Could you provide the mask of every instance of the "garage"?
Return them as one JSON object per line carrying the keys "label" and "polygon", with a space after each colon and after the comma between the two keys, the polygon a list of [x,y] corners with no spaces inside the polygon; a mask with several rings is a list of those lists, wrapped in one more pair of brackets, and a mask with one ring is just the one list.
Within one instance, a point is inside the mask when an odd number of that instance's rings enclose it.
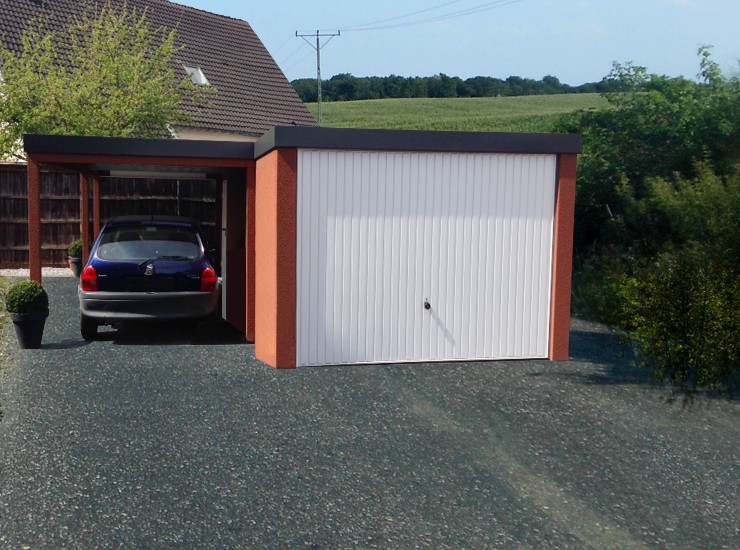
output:
{"label": "garage", "polygon": [[[223,308],[226,319],[255,343],[255,357],[276,368],[350,364],[543,358],[566,361],[569,356],[570,297],[576,158],[581,149],[581,136],[557,134],[516,134],[337,129],[278,125],[254,143],[200,142],[59,136],[25,136],[29,179],[29,254],[32,279],[41,280],[40,166],[60,166],[80,171],[83,184],[90,173],[97,188],[96,177],[122,166],[129,170],[188,171],[192,174],[222,174]],[[95,191],[93,205],[96,232],[99,221],[99,200]],[[90,243],[88,223],[83,225],[83,241]]]}
{"label": "garage", "polygon": [[567,359],[576,154],[581,150],[580,137],[567,135],[376,131],[277,127],[257,142],[256,356],[275,367],[400,362],[455,361],[527,358]]}

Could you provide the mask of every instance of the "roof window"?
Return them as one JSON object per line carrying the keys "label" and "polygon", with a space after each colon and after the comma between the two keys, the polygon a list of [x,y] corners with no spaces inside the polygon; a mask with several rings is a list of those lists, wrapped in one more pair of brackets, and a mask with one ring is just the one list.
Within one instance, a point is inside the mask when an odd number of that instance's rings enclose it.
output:
{"label": "roof window", "polygon": [[210,84],[201,68],[185,65],[183,65],[186,72],[190,77],[193,84],[200,85],[210,85]]}

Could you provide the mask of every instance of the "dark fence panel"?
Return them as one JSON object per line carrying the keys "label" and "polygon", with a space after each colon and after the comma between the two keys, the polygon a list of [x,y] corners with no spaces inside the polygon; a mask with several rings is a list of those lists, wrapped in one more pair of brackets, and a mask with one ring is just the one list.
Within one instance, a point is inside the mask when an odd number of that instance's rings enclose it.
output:
{"label": "dark fence panel", "polygon": [[[218,182],[214,180],[189,180],[185,181],[149,179],[102,178],[100,186],[101,196],[101,221],[117,215],[181,215],[193,218],[201,223],[208,239],[217,247],[220,243],[216,240],[216,228],[219,223],[219,213],[217,207]],[[80,194],[79,175],[59,172],[41,172],[42,262],[43,266],[65,266],[67,262],[67,247],[71,241],[80,237]],[[27,179],[25,166],[0,166],[0,268],[24,267],[28,265]],[[92,233],[92,200],[89,209],[90,218],[89,223]],[[90,199],[92,199],[92,182],[90,188]]]}

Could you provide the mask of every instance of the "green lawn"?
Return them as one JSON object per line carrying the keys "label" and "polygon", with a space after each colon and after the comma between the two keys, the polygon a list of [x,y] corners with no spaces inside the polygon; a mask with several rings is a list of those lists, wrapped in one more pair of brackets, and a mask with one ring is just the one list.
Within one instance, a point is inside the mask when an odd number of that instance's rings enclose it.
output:
{"label": "green lawn", "polygon": [[[598,94],[568,94],[564,95],[488,98],[410,99],[387,99],[323,103],[323,125],[327,127],[349,127],[380,129],[398,129],[476,131],[541,132],[547,132],[560,115],[578,110],[599,109],[608,108],[608,103]],[[318,108],[316,103],[308,104],[309,111],[317,118]]]}

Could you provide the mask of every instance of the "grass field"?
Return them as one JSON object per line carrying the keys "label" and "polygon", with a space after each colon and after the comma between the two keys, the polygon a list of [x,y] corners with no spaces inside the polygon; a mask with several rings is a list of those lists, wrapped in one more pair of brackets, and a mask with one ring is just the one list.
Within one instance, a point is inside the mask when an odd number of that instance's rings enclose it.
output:
{"label": "grass field", "polygon": [[[608,103],[598,94],[566,94],[561,95],[487,98],[411,99],[389,99],[323,103],[323,125],[327,127],[349,127],[379,129],[406,129],[429,130],[527,132],[547,132],[560,115],[579,110],[608,108]],[[318,105],[312,102],[308,107],[314,116],[318,115]]]}

